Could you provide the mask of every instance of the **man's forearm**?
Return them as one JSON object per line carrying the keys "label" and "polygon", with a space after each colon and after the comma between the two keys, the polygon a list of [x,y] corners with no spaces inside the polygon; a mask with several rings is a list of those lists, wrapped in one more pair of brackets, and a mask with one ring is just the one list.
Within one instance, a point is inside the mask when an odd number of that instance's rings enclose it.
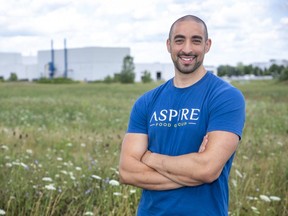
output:
{"label": "man's forearm", "polygon": [[154,190],[166,190],[179,188],[184,186],[182,185],[177,183],[161,174],[154,169],[149,167],[141,162],[135,160],[134,162],[128,163],[130,164],[132,163],[133,165],[126,168],[124,167],[120,167],[119,172],[120,170],[120,182],[124,184],[128,184],[131,185],[145,189]]}
{"label": "man's forearm", "polygon": [[145,155],[143,156],[142,161],[144,163],[148,166],[154,169],[161,174],[175,182],[182,185],[187,186],[197,186],[203,184],[204,182],[197,179],[194,179],[189,176],[185,175],[182,174],[185,174],[180,172],[182,171],[176,172],[171,172],[171,170],[167,169],[166,164],[165,166],[165,161],[169,161],[173,158],[170,156],[154,153],[147,151]]}

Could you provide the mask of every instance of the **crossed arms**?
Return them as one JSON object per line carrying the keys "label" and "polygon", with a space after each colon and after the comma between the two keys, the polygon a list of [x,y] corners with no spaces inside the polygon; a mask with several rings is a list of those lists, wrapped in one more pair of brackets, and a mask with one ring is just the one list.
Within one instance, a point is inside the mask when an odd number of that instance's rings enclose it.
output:
{"label": "crossed arms", "polygon": [[148,137],[146,134],[128,133],[125,136],[122,145],[119,167],[120,179],[121,183],[127,184],[150,190],[163,190],[174,189],[186,186],[195,186],[212,182],[219,177],[225,164],[235,151],[237,147],[239,140],[238,136],[233,133],[222,131],[214,131],[209,133],[204,138],[199,150],[199,152],[186,154],[178,156],[171,156],[154,153],[147,150],[148,142]]}

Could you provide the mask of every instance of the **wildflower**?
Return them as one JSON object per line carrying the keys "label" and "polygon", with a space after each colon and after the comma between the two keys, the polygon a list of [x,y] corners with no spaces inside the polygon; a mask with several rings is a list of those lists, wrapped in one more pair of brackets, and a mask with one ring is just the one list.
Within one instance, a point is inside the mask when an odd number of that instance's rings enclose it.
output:
{"label": "wildflower", "polygon": [[92,191],[92,189],[89,189],[85,191],[85,195],[90,194]]}
{"label": "wildflower", "polygon": [[6,163],[5,166],[7,167],[11,167],[14,166],[10,163]]}
{"label": "wildflower", "polygon": [[258,200],[258,198],[257,197],[247,196],[246,198],[249,200]]}
{"label": "wildflower", "polygon": [[252,206],[251,205],[251,209],[252,209],[254,213],[259,214],[260,214],[260,213],[256,207]]}
{"label": "wildflower", "polygon": [[85,146],[86,148],[86,144],[85,143],[81,143],[81,145],[80,146],[84,148]]}
{"label": "wildflower", "polygon": [[248,157],[244,155],[245,156],[242,156],[243,159],[248,160],[249,158]]}
{"label": "wildflower", "polygon": [[63,161],[63,158],[59,157],[57,157],[57,161]]}
{"label": "wildflower", "polygon": [[1,148],[4,150],[9,150],[9,149],[6,145],[2,145]]}
{"label": "wildflower", "polygon": [[33,154],[33,150],[29,149],[28,150],[27,148],[26,153],[32,155]]}
{"label": "wildflower", "polygon": [[115,186],[119,186],[120,184],[118,181],[114,180],[110,180],[109,183],[110,185]]}
{"label": "wildflower", "polygon": [[116,196],[121,196],[123,195],[119,192],[114,192],[113,195]]}
{"label": "wildflower", "polygon": [[67,145],[68,147],[72,147],[74,145],[72,143],[68,143]]}
{"label": "wildflower", "polygon": [[131,189],[130,192],[130,194],[132,194],[136,193],[136,190],[135,189]]}
{"label": "wildflower", "polygon": [[59,172],[65,175],[69,174],[68,173],[66,170],[62,170]]}
{"label": "wildflower", "polygon": [[270,196],[270,198],[269,196],[270,200],[275,201],[280,201],[282,199],[280,197],[274,196]]}
{"label": "wildflower", "polygon": [[29,169],[29,166],[21,162],[20,165],[26,169]]}
{"label": "wildflower", "polygon": [[240,171],[236,169],[235,171],[237,176],[241,178],[243,178],[243,176],[240,172]]}
{"label": "wildflower", "polygon": [[101,177],[96,175],[92,175],[91,177],[95,179],[101,180],[102,178]]}
{"label": "wildflower", "polygon": [[86,212],[85,211],[84,216],[94,216],[93,212],[88,212],[90,211]]}
{"label": "wildflower", "polygon": [[53,181],[52,178],[48,177],[43,177],[42,179],[43,181],[52,182]]}
{"label": "wildflower", "polygon": [[271,202],[270,198],[268,196],[264,195],[260,195],[260,199],[266,202]]}
{"label": "wildflower", "polygon": [[236,187],[237,187],[237,180],[233,179],[231,181],[233,186]]}
{"label": "wildflower", "polygon": [[5,215],[6,213],[4,210],[0,209],[0,215]]}
{"label": "wildflower", "polygon": [[81,171],[83,169],[81,167],[77,167],[75,168],[77,171]]}
{"label": "wildflower", "polygon": [[53,184],[48,184],[50,185],[46,185],[45,188],[49,190],[56,190],[56,189]]}

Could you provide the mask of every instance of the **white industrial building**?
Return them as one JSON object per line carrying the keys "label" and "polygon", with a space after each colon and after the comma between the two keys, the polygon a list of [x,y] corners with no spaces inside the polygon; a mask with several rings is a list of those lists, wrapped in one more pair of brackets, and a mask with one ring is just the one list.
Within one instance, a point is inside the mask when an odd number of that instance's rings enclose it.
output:
{"label": "white industrial building", "polygon": [[[37,56],[23,56],[19,53],[0,53],[0,76],[6,80],[10,77],[11,73],[16,73],[19,80],[28,80],[30,81],[44,77],[49,78],[51,72],[49,66],[53,59],[53,64],[55,68],[54,77],[63,77],[65,74],[69,78],[80,81],[89,81],[102,80],[109,75],[112,77],[115,73],[119,73],[122,68],[123,60],[125,56],[130,55],[130,48],[112,47],[85,47],[83,48],[74,48],[55,50],[46,50],[38,51]],[[174,76],[174,67],[172,62],[170,63],[135,63],[135,75],[136,73],[135,81],[140,82],[145,70],[146,71],[150,72],[153,80],[168,80]],[[206,67],[206,68],[216,74],[218,73],[216,67]]]}
{"label": "white industrial building", "polygon": [[[102,80],[109,75],[112,75],[121,71],[123,60],[125,56],[130,55],[130,48],[122,48],[100,47],[87,47],[83,48],[75,48],[67,49],[67,77],[74,80],[87,81]],[[41,77],[49,77],[49,62],[51,62],[51,51],[38,51],[38,68]],[[65,69],[65,50],[64,49],[60,50],[54,50],[54,64],[56,69],[54,77],[63,77]]]}

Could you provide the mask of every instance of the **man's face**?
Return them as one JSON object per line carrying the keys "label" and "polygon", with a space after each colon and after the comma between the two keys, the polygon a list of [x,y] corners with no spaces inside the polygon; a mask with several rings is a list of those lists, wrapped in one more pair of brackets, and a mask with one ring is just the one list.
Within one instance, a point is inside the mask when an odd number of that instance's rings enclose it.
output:
{"label": "man's face", "polygon": [[184,20],[186,21],[181,21],[175,24],[172,30],[171,38],[167,40],[167,48],[171,55],[172,60],[177,71],[184,74],[188,74],[192,73],[198,69],[203,63],[204,58],[205,54],[209,51],[211,44],[211,39],[205,39],[205,30],[203,24],[196,22],[192,20]]}

